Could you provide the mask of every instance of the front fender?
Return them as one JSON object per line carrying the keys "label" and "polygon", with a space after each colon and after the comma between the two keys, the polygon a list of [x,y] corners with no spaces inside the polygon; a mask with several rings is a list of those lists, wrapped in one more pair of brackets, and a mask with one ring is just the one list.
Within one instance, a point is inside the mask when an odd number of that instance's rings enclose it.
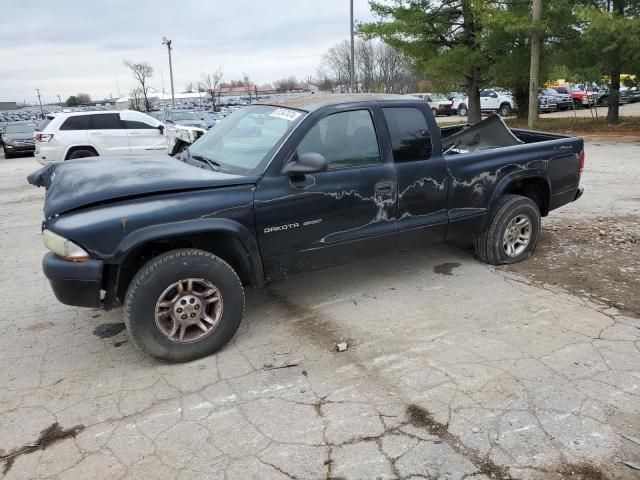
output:
{"label": "front fender", "polygon": [[247,274],[252,286],[260,286],[264,281],[264,276],[260,253],[256,238],[249,229],[238,222],[230,219],[220,218],[205,218],[150,226],[139,229],[126,236],[121,240],[109,263],[121,264],[129,254],[148,242],[193,234],[206,234],[223,233],[232,237],[234,243],[233,247],[238,251],[243,270]]}

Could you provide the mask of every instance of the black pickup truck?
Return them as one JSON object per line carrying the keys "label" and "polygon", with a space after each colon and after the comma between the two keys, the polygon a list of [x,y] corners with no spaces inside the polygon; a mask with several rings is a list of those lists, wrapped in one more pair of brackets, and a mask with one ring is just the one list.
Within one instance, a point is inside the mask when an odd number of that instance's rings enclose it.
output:
{"label": "black pickup truck", "polygon": [[411,97],[387,95],[311,95],[244,107],[221,122],[177,157],[79,159],[45,167],[29,176],[31,184],[47,187],[42,229],[45,246],[51,251],[43,259],[43,268],[58,299],[65,304],[108,309],[123,302],[126,326],[134,343],[150,355],[173,361],[186,361],[216,352],[233,337],[244,313],[244,286],[256,287],[297,272],[334,265],[393,249],[422,246],[462,236],[473,236],[478,259],[494,265],[517,262],[528,258],[535,247],[541,227],[541,217],[582,195],[579,183],[584,161],[583,139],[509,128],[495,115],[475,124],[438,128],[427,104]]}

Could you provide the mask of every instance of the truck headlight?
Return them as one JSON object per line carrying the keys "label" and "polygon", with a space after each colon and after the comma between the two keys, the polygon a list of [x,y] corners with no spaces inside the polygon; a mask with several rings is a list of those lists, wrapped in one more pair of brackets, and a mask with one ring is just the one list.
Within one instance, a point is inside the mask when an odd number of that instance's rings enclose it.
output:
{"label": "truck headlight", "polygon": [[49,230],[45,229],[43,232],[43,241],[46,248],[57,255],[66,260],[77,262],[82,262],[88,260],[90,258],[87,252],[76,244]]}

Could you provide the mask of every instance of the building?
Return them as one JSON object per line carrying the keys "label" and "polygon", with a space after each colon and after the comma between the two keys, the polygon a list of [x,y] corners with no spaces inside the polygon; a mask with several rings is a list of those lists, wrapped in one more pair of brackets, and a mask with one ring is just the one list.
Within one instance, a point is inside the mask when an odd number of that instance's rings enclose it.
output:
{"label": "building", "polygon": [[18,110],[17,103],[18,102],[6,102],[0,101],[0,111],[14,110]]}

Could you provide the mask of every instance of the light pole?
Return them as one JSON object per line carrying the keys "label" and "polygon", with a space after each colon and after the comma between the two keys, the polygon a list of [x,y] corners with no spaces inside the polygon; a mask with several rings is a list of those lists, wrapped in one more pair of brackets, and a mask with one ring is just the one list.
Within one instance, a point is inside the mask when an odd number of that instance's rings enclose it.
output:
{"label": "light pole", "polygon": [[44,112],[41,100],[40,90],[38,89],[36,89],[39,102],[41,110],[41,118],[45,119],[44,118]]}
{"label": "light pole", "polygon": [[354,11],[353,0],[350,0],[350,92],[354,94],[355,78],[355,66],[354,62],[355,58],[354,51]]}
{"label": "light pole", "polygon": [[169,61],[170,77],[171,90],[172,102],[172,107],[175,108],[174,85],[172,69],[172,59],[171,54],[172,46],[172,41],[163,36],[162,40],[162,44],[167,46],[168,52]]}

